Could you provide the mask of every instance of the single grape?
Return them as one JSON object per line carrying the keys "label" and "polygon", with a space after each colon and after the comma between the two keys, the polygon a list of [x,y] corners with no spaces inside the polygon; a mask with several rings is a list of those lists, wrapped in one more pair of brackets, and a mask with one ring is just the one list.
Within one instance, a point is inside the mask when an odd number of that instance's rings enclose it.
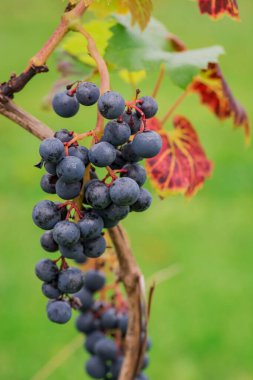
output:
{"label": "single grape", "polygon": [[60,271],[58,279],[58,286],[59,290],[63,293],[75,293],[79,291],[83,285],[84,280],[83,276],[83,272],[79,269],[74,267],[70,267],[65,270]]}
{"label": "single grape", "polygon": [[104,132],[102,139],[102,141],[105,141],[115,146],[117,146],[125,144],[129,140],[131,133],[131,131],[129,125],[123,121],[123,122],[114,121],[110,121],[105,127]]}
{"label": "single grape", "polygon": [[120,329],[123,336],[126,334],[128,325],[128,315],[124,314],[120,316],[118,320],[118,324],[119,328]]}
{"label": "single grape", "polygon": [[69,200],[73,199],[78,196],[81,190],[81,182],[66,183],[62,178],[59,178],[57,182],[56,183],[56,192],[59,197],[65,200]]}
{"label": "single grape", "polygon": [[96,210],[97,213],[101,216],[104,221],[111,222],[118,221],[123,219],[128,215],[130,208],[129,210],[129,206],[117,206],[116,204],[112,203],[108,206],[108,207],[102,210]]}
{"label": "single grape", "polygon": [[56,164],[46,161],[44,162],[44,166],[46,170],[49,174],[54,175],[52,176],[56,175]]}
{"label": "single grape", "polygon": [[99,257],[105,252],[106,248],[106,242],[104,238],[104,237],[101,236],[95,239],[85,240],[84,247],[84,253],[87,257],[91,258],[95,258]]}
{"label": "single grape", "polygon": [[80,310],[84,312],[89,310],[91,307],[94,301],[93,302],[93,297],[91,292],[85,287],[85,286],[81,288],[77,293],[73,294],[73,296],[79,299],[82,305],[80,309]]}
{"label": "single grape", "polygon": [[39,152],[43,160],[52,163],[56,164],[64,157],[65,153],[64,146],[62,142],[58,139],[53,137],[54,138],[48,138],[42,141],[39,148]]}
{"label": "single grape", "polygon": [[101,271],[95,270],[88,270],[85,275],[85,279],[84,284],[85,282],[85,286],[91,293],[96,292],[100,290],[104,287],[106,280],[104,275]]}
{"label": "single grape", "polygon": [[132,148],[136,155],[138,155],[144,158],[150,158],[156,156],[160,151],[162,147],[162,141],[161,136],[157,133],[153,131],[144,131],[144,132],[137,134],[134,138],[132,144]]}
{"label": "single grape", "polygon": [[148,380],[148,378],[142,373],[141,373],[134,379],[137,380]]}
{"label": "single grape", "polygon": [[117,357],[115,361],[112,362],[111,366],[110,371],[112,375],[113,379],[118,379],[118,377],[120,373],[124,358],[122,356],[118,356],[120,357]]}
{"label": "single grape", "polygon": [[73,139],[73,132],[68,131],[70,130],[64,129],[62,129],[60,130],[56,132],[55,131],[54,137],[58,139],[62,142],[65,143],[63,142],[68,142]]}
{"label": "single grape", "polygon": [[79,253],[78,257],[77,257],[74,259],[77,264],[82,264],[86,263],[87,259],[88,259],[87,256],[84,255],[84,253],[80,254]]}
{"label": "single grape", "polygon": [[58,249],[58,245],[53,238],[53,232],[51,231],[47,231],[41,236],[40,241],[41,245],[43,249],[49,252],[56,252]]}
{"label": "single grape", "polygon": [[76,326],[77,330],[86,334],[88,334],[96,330],[96,325],[93,316],[93,314],[89,311],[82,313],[77,317],[76,322]]}
{"label": "single grape", "polygon": [[40,182],[40,185],[43,191],[47,193],[54,194],[56,193],[56,186],[55,186],[58,179],[57,176],[52,175],[48,173],[47,173],[43,175]]}
{"label": "single grape", "polygon": [[56,300],[58,301],[49,301],[47,305],[47,315],[49,319],[53,322],[61,324],[63,324],[69,321],[71,317],[72,311],[71,313],[71,308],[68,302],[64,301]]}
{"label": "single grape", "polygon": [[87,362],[85,366],[88,375],[95,379],[104,379],[106,375],[107,369],[106,364],[100,358],[96,356],[92,356]]}
{"label": "single grape", "polygon": [[117,347],[114,341],[108,338],[103,338],[98,341],[95,346],[95,354],[103,360],[105,361],[110,360],[115,360],[117,356]]}
{"label": "single grape", "polygon": [[76,260],[77,260],[83,257],[84,255],[83,245],[79,242],[78,242],[73,245],[70,246],[70,247],[62,245],[63,246],[59,246],[59,249],[63,257],[71,259]]}
{"label": "single grape", "polygon": [[53,230],[53,237],[54,239],[59,245],[64,246],[70,247],[77,243],[79,241],[80,237],[80,230],[78,227],[78,225],[73,222],[67,221],[62,221],[58,223],[57,223]]}
{"label": "single grape", "polygon": [[148,209],[150,206],[152,202],[152,197],[148,190],[144,189],[143,190],[141,187],[139,196],[137,200],[130,208],[131,211],[142,212]]}
{"label": "single grape", "polygon": [[59,271],[57,266],[52,260],[48,259],[42,259],[36,264],[35,271],[36,274],[39,279],[45,282],[51,282],[57,279]]}
{"label": "single grape", "polygon": [[112,221],[110,220],[105,218],[103,219],[104,223],[104,227],[108,229],[117,226],[120,221],[120,220],[121,219]]}
{"label": "single grape", "polygon": [[138,198],[140,193],[140,189],[138,185],[133,179],[126,177],[121,177],[123,178],[119,178],[114,181],[110,188],[110,196],[113,203],[119,206],[129,206],[133,204],[137,201]]}
{"label": "single grape", "polygon": [[84,195],[85,202],[94,208],[99,209],[103,209],[107,207],[108,207],[111,202],[110,196],[109,193],[109,188],[102,182],[98,180],[92,180],[87,184],[85,192],[85,197]]}
{"label": "single grape", "polygon": [[98,108],[100,113],[107,119],[117,119],[123,112],[125,108],[125,102],[121,95],[119,93],[111,91],[107,91],[99,98],[98,103]]}
{"label": "single grape", "polygon": [[102,218],[94,211],[90,211],[92,212],[85,212],[84,216],[82,219],[81,218],[77,224],[80,230],[81,236],[81,238],[85,240],[87,239],[91,239],[98,238],[101,234],[104,224]]}
{"label": "single grape", "polygon": [[79,84],[76,91],[76,97],[79,103],[86,106],[90,106],[94,104],[98,101],[100,94],[99,88],[93,83],[87,82],[83,82]]}
{"label": "single grape", "polygon": [[116,311],[114,308],[111,308],[107,310],[101,315],[101,327],[105,329],[114,329],[116,328],[118,323],[118,319]]}
{"label": "single grape", "polygon": [[71,183],[81,181],[83,177],[85,169],[85,167],[83,163],[80,159],[80,158],[73,156],[68,156],[61,160],[56,169],[58,177],[61,177],[62,180],[67,183]]}
{"label": "single grape", "polygon": [[87,351],[91,354],[95,354],[95,346],[97,342],[105,337],[105,336],[102,332],[98,331],[95,331],[91,333],[87,336],[85,343],[85,347]]}
{"label": "single grape", "polygon": [[152,118],[156,114],[158,110],[158,106],[156,100],[153,98],[149,96],[145,96],[139,99],[141,102],[142,103],[138,103],[138,108],[140,108],[144,114],[146,118],[147,119]]}
{"label": "single grape", "polygon": [[136,154],[134,150],[133,149],[133,144],[132,142],[124,145],[122,149],[122,158],[127,162],[137,162],[142,160],[142,157],[140,155]]}
{"label": "single grape", "polygon": [[141,126],[142,121],[138,114],[135,112],[127,111],[123,113],[122,116],[123,121],[127,123],[129,126],[131,130],[131,134],[136,134],[139,130]]}
{"label": "single grape", "polygon": [[51,230],[56,224],[58,222],[61,220],[61,212],[57,206],[56,205],[56,204],[51,201],[47,200],[43,200],[43,201],[38,202],[35,206],[32,213],[32,217],[35,224],[39,227],[45,230]]}
{"label": "single grape", "polygon": [[142,367],[141,368],[142,370],[146,369],[149,365],[150,361],[148,355],[145,355],[143,359]]}
{"label": "single grape", "polygon": [[147,336],[146,349],[148,352],[150,350],[152,346],[152,342],[150,338],[148,337]]}
{"label": "single grape", "polygon": [[57,93],[54,97],[52,101],[52,105],[55,112],[60,116],[66,118],[72,117],[73,116],[78,112],[79,108],[79,103],[77,100],[75,95],[71,96],[69,95],[65,92],[60,92],[62,93]]}
{"label": "single grape", "polygon": [[55,282],[51,282],[53,283],[43,283],[42,286],[42,291],[45,296],[50,299],[55,299],[59,298],[62,294],[58,288],[57,287],[57,283]]}
{"label": "single grape", "polygon": [[83,163],[86,167],[88,165],[89,161],[88,153],[89,151],[86,147],[82,146],[70,146],[68,150],[69,156],[74,156],[79,158]]}
{"label": "single grape", "polygon": [[98,167],[104,167],[108,166],[112,164],[116,157],[116,149],[110,144],[104,141],[102,141],[92,146],[90,150],[89,151],[89,159],[91,163]]}
{"label": "single grape", "polygon": [[146,172],[146,170],[140,165],[136,163],[130,163],[125,165],[124,165],[122,169],[127,171],[125,172],[127,173],[121,173],[121,177],[128,177],[132,179],[137,182],[137,183],[141,188],[145,182],[147,177]]}
{"label": "single grape", "polygon": [[122,168],[127,162],[123,159],[122,152],[117,149],[116,152],[116,157],[112,164],[110,165],[111,169],[115,170],[118,169],[122,169]]}

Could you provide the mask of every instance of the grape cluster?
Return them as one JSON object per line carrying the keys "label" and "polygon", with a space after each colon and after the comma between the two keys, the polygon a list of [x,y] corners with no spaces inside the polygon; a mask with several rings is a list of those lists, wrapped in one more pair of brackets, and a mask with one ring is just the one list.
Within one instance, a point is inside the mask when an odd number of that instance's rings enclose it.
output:
{"label": "grape cluster", "polygon": [[[85,275],[84,285],[78,293],[73,295],[79,299],[81,305],[80,309],[80,313],[76,320],[76,327],[79,332],[85,334],[86,338],[84,342],[84,348],[91,355],[85,365],[86,371],[93,379],[107,379],[118,380],[124,356],[124,338],[127,330],[128,320],[127,305],[121,294],[116,293],[112,295],[110,302],[101,301],[95,298],[102,292],[106,290],[106,279],[104,273],[100,270],[88,270]],[[147,368],[149,361],[147,353],[144,357],[142,365],[142,371]],[[147,378],[143,373],[139,373],[135,380],[147,380]],[[150,348],[150,340],[147,338],[146,347],[147,352]],[[143,330],[143,339],[145,339],[145,335]]]}
{"label": "grape cluster", "polygon": [[[63,117],[70,117],[76,114],[79,109],[79,105],[90,106],[97,103],[98,111],[108,121],[101,136],[96,135],[95,130],[78,135],[72,131],[62,129],[56,132],[54,137],[46,139],[41,143],[39,150],[41,160],[37,167],[44,167],[46,172],[42,177],[40,183],[42,190],[48,194],[57,194],[61,201],[42,200],[35,205],[32,215],[34,223],[45,231],[40,240],[42,248],[49,253],[60,252],[60,257],[54,260],[44,259],[38,262],[35,269],[36,275],[42,282],[42,293],[48,298],[47,313],[49,320],[61,324],[68,322],[72,314],[72,308],[80,310],[76,325],[78,330],[87,335],[85,347],[92,356],[86,364],[87,374],[96,379],[118,379],[124,353],[124,337],[127,331],[128,317],[127,305],[125,301],[118,307],[114,301],[108,302],[96,300],[96,294],[105,290],[105,277],[102,272],[94,269],[85,273],[75,266],[76,264],[88,264],[98,258],[106,251],[105,229],[114,227],[131,212],[142,212],[150,207],[152,200],[150,193],[143,186],[146,180],[146,170],[138,163],[144,158],[153,157],[159,153],[162,143],[160,135],[146,128],[146,119],[153,117],[158,109],[156,101],[152,97],[146,96],[127,103],[118,92],[109,91],[100,96],[98,87],[94,83],[79,82],[75,88],[56,94],[53,100],[53,107],[56,113]],[[93,137],[94,144],[89,148],[79,145],[79,140],[89,136]],[[99,179],[98,171],[101,167],[105,172],[104,178]],[[146,376],[141,373],[134,380],[146,380]],[[74,260],[75,265],[70,267],[66,259]],[[149,362],[146,355],[143,364],[143,370]]]}

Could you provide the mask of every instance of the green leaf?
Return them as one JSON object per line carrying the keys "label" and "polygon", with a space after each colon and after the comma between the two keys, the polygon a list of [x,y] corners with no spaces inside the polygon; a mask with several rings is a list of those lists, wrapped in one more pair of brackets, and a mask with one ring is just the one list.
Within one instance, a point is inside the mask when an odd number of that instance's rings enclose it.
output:
{"label": "green leaf", "polygon": [[105,57],[108,62],[113,64],[116,69],[125,69],[130,71],[147,70],[153,70],[158,67],[161,63],[165,63],[168,70],[174,83],[182,88],[186,88],[191,82],[194,77],[198,74],[200,70],[207,68],[208,63],[216,63],[220,54],[224,52],[222,47],[218,46],[214,46],[209,48],[179,52],[174,52],[168,41],[168,32],[162,24],[153,18],[150,21],[146,29],[142,32],[138,26],[132,27],[131,20],[129,15],[114,16],[118,24],[113,25],[111,29],[112,34],[105,52]]}
{"label": "green leaf", "polygon": [[114,17],[118,23],[111,28],[112,36],[107,47],[105,57],[107,61],[115,63],[113,64],[121,69],[126,69],[132,71],[142,70],[147,68],[153,60],[158,61],[160,60],[160,56],[169,46],[166,40],[167,32],[166,28],[159,22],[153,18],[152,18],[144,31],[142,31],[137,25],[132,27],[130,15],[118,15]]}
{"label": "green leaf", "polygon": [[178,53],[164,53],[164,61],[171,77],[172,81],[181,88],[186,89],[200,70],[207,69],[209,63],[217,63],[220,55],[224,53],[224,49],[219,46],[215,46],[196,50],[190,50]]}

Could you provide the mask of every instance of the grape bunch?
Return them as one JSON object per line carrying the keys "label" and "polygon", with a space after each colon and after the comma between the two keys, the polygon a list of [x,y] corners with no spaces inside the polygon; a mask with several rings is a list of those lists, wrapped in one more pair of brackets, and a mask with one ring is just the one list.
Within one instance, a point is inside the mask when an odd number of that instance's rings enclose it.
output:
{"label": "grape bunch", "polygon": [[[52,322],[63,324],[70,320],[73,308],[81,311],[76,323],[78,330],[87,335],[85,347],[92,356],[86,364],[86,370],[91,377],[99,379],[110,379],[114,380],[118,378],[124,355],[124,339],[127,329],[128,317],[127,303],[122,301],[119,308],[113,300],[109,302],[96,300],[95,295],[105,289],[105,276],[101,271],[91,270],[85,273],[75,265],[89,265],[90,261],[97,263],[107,247],[105,236],[106,229],[114,227],[131,212],[143,212],[151,206],[152,198],[148,190],[142,188],[146,180],[146,171],[139,163],[142,159],[156,156],[161,149],[162,141],[159,134],[146,128],[146,119],[153,117],[156,113],[158,108],[156,101],[148,95],[138,99],[138,93],[134,101],[125,101],[119,93],[112,91],[106,92],[100,96],[98,87],[94,83],[78,82],[74,89],[70,87],[66,92],[56,94],[52,103],[55,112],[62,117],[70,117],[76,114],[79,109],[79,105],[90,106],[97,103],[98,111],[108,121],[102,133],[97,134],[96,129],[80,134],[64,129],[57,131],[52,138],[43,140],[39,149],[41,160],[36,166],[40,168],[44,167],[46,171],[39,184],[44,192],[51,195],[56,194],[61,201],[43,200],[35,205],[32,215],[34,223],[45,231],[41,237],[40,242],[43,249],[50,254],[60,251],[60,255],[57,259],[48,258],[40,260],[36,265],[35,273],[42,282],[42,293],[48,298],[47,315]],[[94,139],[91,147],[80,145],[79,141],[89,136]],[[146,380],[145,375],[141,373],[134,380]],[[148,365],[148,359],[145,355],[143,369]],[[74,260],[74,266],[69,266],[68,260]]]}
{"label": "grape bunch", "polygon": [[[90,270],[86,272],[84,284],[80,291],[74,295],[79,301],[81,305],[80,309],[80,313],[76,320],[76,326],[77,330],[85,335],[84,349],[91,355],[85,365],[86,372],[94,379],[107,379],[118,380],[123,361],[124,355],[124,339],[126,334],[128,323],[128,317],[127,304],[122,295],[119,291],[115,291],[108,302],[99,300],[99,295],[106,291],[106,279],[104,273],[100,270]],[[147,368],[150,359],[146,353],[143,360],[140,372],[134,380],[147,380],[147,377],[141,372]],[[147,352],[150,348],[151,342],[147,338],[146,347]],[[142,338],[145,339],[145,334],[143,330]]]}

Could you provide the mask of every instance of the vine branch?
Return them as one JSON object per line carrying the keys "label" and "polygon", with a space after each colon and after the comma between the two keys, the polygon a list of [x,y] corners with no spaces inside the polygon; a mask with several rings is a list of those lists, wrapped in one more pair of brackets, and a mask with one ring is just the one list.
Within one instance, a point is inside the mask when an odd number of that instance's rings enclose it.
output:
{"label": "vine branch", "polygon": [[141,333],[142,329],[142,310],[141,299],[142,295],[140,281],[141,283],[141,273],[134,259],[126,234],[121,225],[115,227],[108,230],[117,255],[120,267],[120,277],[125,287],[128,300],[129,313],[128,328],[126,338],[126,349],[124,361],[122,366],[119,380],[127,380],[125,379],[133,380],[136,376],[139,365],[140,355],[142,347]]}
{"label": "vine branch", "polygon": [[51,36],[41,49],[30,60],[28,65],[24,71],[17,77],[16,74],[12,74],[10,78],[7,82],[3,82],[0,86],[0,93],[5,96],[12,98],[14,95],[14,93],[21,91],[26,85],[36,74],[41,73],[47,72],[49,70],[45,64],[47,60],[62,40],[65,35],[71,30],[76,20],[82,16],[88,7],[90,2],[82,0],[70,11],[64,13],[61,19],[60,23]]}

